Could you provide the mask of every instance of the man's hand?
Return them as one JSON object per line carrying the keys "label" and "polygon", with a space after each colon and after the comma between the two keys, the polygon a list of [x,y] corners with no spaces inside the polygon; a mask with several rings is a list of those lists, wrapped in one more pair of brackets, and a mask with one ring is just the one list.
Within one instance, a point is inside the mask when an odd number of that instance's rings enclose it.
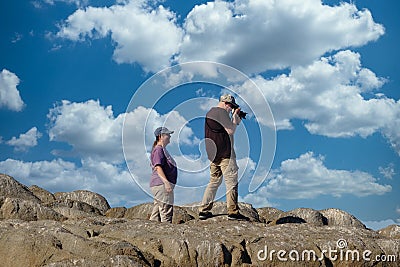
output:
{"label": "man's hand", "polygon": [[241,121],[241,118],[239,116],[240,108],[238,108],[234,110],[232,117],[232,122],[237,125],[239,125]]}

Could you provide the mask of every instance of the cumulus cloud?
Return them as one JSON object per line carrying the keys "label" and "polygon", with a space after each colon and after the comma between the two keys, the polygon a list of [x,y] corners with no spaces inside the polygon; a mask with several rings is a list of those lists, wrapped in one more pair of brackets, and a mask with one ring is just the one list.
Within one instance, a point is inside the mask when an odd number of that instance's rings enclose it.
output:
{"label": "cumulus cloud", "polygon": [[[154,109],[139,107],[128,113],[122,113],[115,117],[111,106],[103,107],[99,101],[90,100],[78,103],[67,101],[62,101],[50,110],[48,115],[49,121],[49,137],[51,141],[65,142],[72,146],[74,152],[78,157],[98,159],[112,163],[120,163],[124,162],[122,143],[122,131],[125,135],[124,150],[130,160],[137,160],[141,158],[147,158],[146,153],[151,149],[151,145],[155,138],[153,133],[156,128],[162,125],[175,130],[176,132],[171,139],[172,145],[176,147],[180,143],[191,145],[198,142],[193,135],[193,131],[186,126],[187,120],[176,111],[172,111],[166,114],[160,114]],[[140,160],[140,164],[144,163]]]}
{"label": "cumulus cloud", "polygon": [[327,52],[363,45],[371,41],[377,40],[384,32],[383,26],[374,22],[370,10],[358,10],[354,4],[342,3],[336,7],[323,4],[320,0],[297,1],[293,0],[267,1],[249,0],[237,0],[232,2],[220,1],[210,2],[194,7],[187,17],[184,26],[185,34],[179,57],[180,62],[195,60],[208,60],[228,64],[248,73],[260,73],[269,69],[279,69],[293,66],[306,65]]}
{"label": "cumulus cloud", "polygon": [[18,138],[14,137],[5,143],[7,144],[14,147],[15,151],[27,151],[29,148],[37,146],[38,143],[37,140],[42,137],[42,134],[38,131],[36,127],[33,127],[25,133],[21,134],[20,134]]}
{"label": "cumulus cloud", "polygon": [[6,173],[26,185],[36,184],[52,192],[80,190],[84,189],[99,193],[106,197],[112,206],[121,205],[130,206],[145,202],[150,200],[144,192],[136,186],[129,173],[123,167],[100,161],[96,161],[88,159],[82,161],[79,167],[74,163],[60,159],[49,161],[26,162],[12,159],[8,159],[0,163],[0,172]]}
{"label": "cumulus cloud", "polygon": [[109,35],[116,44],[114,59],[119,63],[139,63],[148,71],[157,71],[169,65],[174,57],[180,62],[203,60],[225,63],[248,73],[260,73],[269,69],[277,69],[300,65],[306,65],[327,52],[358,46],[377,40],[384,32],[383,26],[374,22],[370,10],[358,10],[354,4],[342,3],[337,6],[325,5],[319,0],[296,1],[292,0],[270,1],[247,0],[225,1],[217,1],[195,6],[187,16],[183,25],[178,25],[174,13],[160,5],[156,8],[152,8],[143,1],[120,1],[114,6],[103,8],[89,7],[85,10],[77,10],[61,26],[57,36],[75,41],[91,38],[102,38]]}
{"label": "cumulus cloud", "polygon": [[154,9],[145,3],[147,2],[142,0],[140,1],[118,1],[122,3],[107,7],[98,8],[94,7],[89,7],[84,10],[80,9],[68,17],[68,18],[61,26],[56,36],[74,41],[81,41],[87,38],[102,38],[110,36],[116,46],[113,57],[117,63],[139,63],[147,71],[157,71],[170,65],[173,56],[178,52],[183,33],[182,29],[176,26],[176,15],[161,5]]}
{"label": "cumulus cloud", "polygon": [[295,159],[289,159],[282,162],[280,168],[272,170],[265,185],[253,194],[249,194],[248,198],[256,199],[261,197],[265,199],[312,199],[322,195],[330,195],[336,197],[341,197],[342,195],[349,194],[361,197],[372,195],[382,195],[391,191],[392,187],[389,185],[383,185],[378,183],[376,178],[369,174],[361,171],[353,171],[329,169],[324,165],[324,158],[320,156],[315,156],[312,152],[308,152]]}
{"label": "cumulus cloud", "polygon": [[9,109],[13,111],[20,111],[24,108],[24,103],[20,96],[20,94],[17,88],[21,80],[16,75],[8,70],[4,69],[0,73],[0,108],[5,108]]}
{"label": "cumulus cloud", "polygon": [[72,146],[73,150],[77,155],[85,158],[90,157],[98,159],[107,160],[111,162],[120,162],[123,160],[121,151],[121,128],[123,120],[123,115],[120,115],[115,118],[111,106],[102,107],[98,101],[90,100],[89,101],[80,103],[75,103],[67,101],[63,101],[50,110],[48,115],[49,121],[49,135],[50,141],[54,141],[65,142]]}
{"label": "cumulus cloud", "polygon": [[[389,139],[395,151],[400,152],[400,136],[398,130],[400,126],[400,101],[379,96],[369,97],[387,81],[378,77],[371,70],[361,67],[360,54],[347,50],[328,57],[324,57],[307,66],[294,67],[288,75],[283,74],[271,79],[266,79],[260,75],[253,79],[265,96],[273,112],[277,129],[293,129],[291,120],[298,119],[305,121],[305,126],[310,133],[333,137],[350,137],[358,135],[364,137],[380,132]],[[234,90],[251,101],[252,95],[250,88],[254,85],[248,81]],[[264,108],[257,99],[253,99],[250,107],[257,111]]]}

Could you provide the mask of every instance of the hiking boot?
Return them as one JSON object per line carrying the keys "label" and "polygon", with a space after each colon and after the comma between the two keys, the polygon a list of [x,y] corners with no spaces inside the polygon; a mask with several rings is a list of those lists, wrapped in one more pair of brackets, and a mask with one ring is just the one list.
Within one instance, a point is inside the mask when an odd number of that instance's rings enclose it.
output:
{"label": "hiking boot", "polygon": [[239,213],[235,214],[229,214],[228,216],[228,220],[233,220],[246,221],[250,221],[249,217],[243,215]]}
{"label": "hiking boot", "polygon": [[201,220],[205,220],[212,217],[214,215],[210,212],[199,212],[199,219]]}

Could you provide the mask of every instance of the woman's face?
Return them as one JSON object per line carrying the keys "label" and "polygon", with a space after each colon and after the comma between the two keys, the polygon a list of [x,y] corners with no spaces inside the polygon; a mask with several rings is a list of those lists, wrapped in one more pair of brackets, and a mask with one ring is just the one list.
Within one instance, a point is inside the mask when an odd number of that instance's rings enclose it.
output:
{"label": "woman's face", "polygon": [[168,145],[170,142],[170,136],[171,138],[170,134],[162,134],[161,136],[161,140],[164,146]]}

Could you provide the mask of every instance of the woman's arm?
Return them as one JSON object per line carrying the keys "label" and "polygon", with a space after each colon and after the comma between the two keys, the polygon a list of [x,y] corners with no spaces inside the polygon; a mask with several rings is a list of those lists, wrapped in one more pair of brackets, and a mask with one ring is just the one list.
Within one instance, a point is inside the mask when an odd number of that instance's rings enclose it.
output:
{"label": "woman's arm", "polygon": [[160,165],[156,165],[158,166],[155,166],[155,168],[159,176],[163,182],[165,186],[166,191],[168,192],[172,192],[172,187],[170,183],[166,177],[166,176],[161,166]]}

